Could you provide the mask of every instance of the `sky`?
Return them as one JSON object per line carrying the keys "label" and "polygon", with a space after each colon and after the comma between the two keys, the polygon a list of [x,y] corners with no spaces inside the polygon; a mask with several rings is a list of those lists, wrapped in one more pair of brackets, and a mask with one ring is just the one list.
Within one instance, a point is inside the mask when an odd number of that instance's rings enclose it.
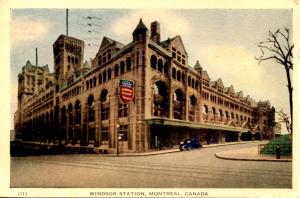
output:
{"label": "sky", "polygon": [[[257,46],[261,41],[265,41],[269,30],[273,31],[286,28],[292,29],[292,9],[142,9],[69,9],[69,35],[85,41],[84,59],[89,60],[95,57],[102,39],[105,35],[126,45],[132,41],[132,33],[141,18],[149,30],[151,21],[158,21],[160,24],[162,40],[180,35],[188,54],[188,64],[193,67],[198,59],[212,80],[222,79],[224,86],[233,85],[235,91],[243,91],[244,96],[250,95],[254,100],[269,100],[272,106],[279,110],[289,113],[289,107],[286,75],[283,67],[272,61],[265,61],[260,64],[254,59],[262,54]],[[28,60],[35,65],[35,48],[38,48],[38,59],[39,65],[47,65],[53,73],[53,52],[52,45],[60,34],[66,34],[66,9],[11,9],[10,29],[11,89],[11,129],[13,129],[13,115],[17,108],[17,76],[23,66]],[[281,125],[284,132],[285,125]]]}

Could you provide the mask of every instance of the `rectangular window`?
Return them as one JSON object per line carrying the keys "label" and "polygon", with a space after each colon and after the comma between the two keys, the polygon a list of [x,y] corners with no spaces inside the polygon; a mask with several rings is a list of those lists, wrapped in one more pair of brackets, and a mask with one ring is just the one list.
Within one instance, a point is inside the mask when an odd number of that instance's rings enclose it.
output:
{"label": "rectangular window", "polygon": [[185,64],[185,59],[182,59],[182,64]]}
{"label": "rectangular window", "polygon": [[104,141],[108,141],[109,128],[107,127],[102,127],[101,134],[101,140]]}
{"label": "rectangular window", "polygon": [[120,104],[119,107],[119,117],[127,117],[128,115],[128,104]]}
{"label": "rectangular window", "polygon": [[109,107],[103,107],[101,110],[101,119],[104,120],[108,120],[109,118]]}
{"label": "rectangular window", "polygon": [[176,58],[176,53],[174,52],[172,52],[172,57],[175,58]]}
{"label": "rectangular window", "polygon": [[127,141],[128,139],[128,125],[121,125],[119,129],[119,137],[121,137],[120,141]]}

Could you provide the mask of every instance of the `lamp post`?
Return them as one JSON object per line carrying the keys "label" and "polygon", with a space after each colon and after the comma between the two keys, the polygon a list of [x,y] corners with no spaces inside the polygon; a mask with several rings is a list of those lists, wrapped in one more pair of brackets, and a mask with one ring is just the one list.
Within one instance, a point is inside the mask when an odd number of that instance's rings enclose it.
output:
{"label": "lamp post", "polygon": [[119,133],[119,129],[120,125],[118,123],[116,126],[117,129],[116,134],[116,143],[117,141],[116,145],[117,149],[116,147],[117,151],[117,156],[119,156],[119,140],[120,138]]}

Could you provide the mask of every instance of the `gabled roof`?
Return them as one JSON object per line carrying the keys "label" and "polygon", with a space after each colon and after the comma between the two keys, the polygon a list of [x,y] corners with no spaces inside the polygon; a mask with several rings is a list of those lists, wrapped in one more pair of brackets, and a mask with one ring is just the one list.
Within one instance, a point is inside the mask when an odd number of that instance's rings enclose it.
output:
{"label": "gabled roof", "polygon": [[240,98],[243,98],[243,91],[241,89],[240,91],[235,94]]}
{"label": "gabled roof", "polygon": [[224,92],[227,93],[231,92],[234,93],[234,89],[232,85],[228,87],[226,87],[224,88]]}
{"label": "gabled roof", "polygon": [[86,61],[83,66],[82,68],[85,69],[90,69],[90,66],[87,61]]}
{"label": "gabled roof", "polygon": [[160,45],[165,48],[167,48],[171,42],[175,39],[175,37],[173,38],[169,38],[166,40],[161,42]]}
{"label": "gabled roof", "polygon": [[115,47],[120,49],[124,47],[125,45],[112,39],[105,36],[104,35],[103,40],[105,39],[111,44],[115,46],[117,46]]}
{"label": "gabled roof", "polygon": [[123,48],[125,45],[112,39],[105,36],[104,36],[101,43],[100,47],[98,51],[100,51],[103,47],[107,45],[107,44],[112,45],[119,49]]}
{"label": "gabled roof", "polygon": [[176,35],[176,36],[170,39],[169,37],[167,40],[161,42],[160,45],[165,48],[168,48],[170,45],[171,44],[174,42],[176,42],[176,40],[180,42],[183,50],[186,55],[187,53],[187,52],[185,48],[182,40],[180,35]]}
{"label": "gabled roof", "polygon": [[43,66],[38,66],[32,65],[30,61],[28,60],[24,66],[23,67],[27,70],[34,70],[38,69],[49,72],[49,69],[48,64],[47,64]]}
{"label": "gabled roof", "polygon": [[224,85],[221,78],[219,78],[216,82],[218,86],[223,87],[224,87]]}
{"label": "gabled roof", "polygon": [[218,80],[209,82],[209,84],[212,88],[213,87],[217,88],[218,86],[223,87],[224,87],[223,83],[220,77]]}
{"label": "gabled roof", "polygon": [[202,77],[208,79],[210,82],[210,78],[206,70],[205,69],[202,73]]}

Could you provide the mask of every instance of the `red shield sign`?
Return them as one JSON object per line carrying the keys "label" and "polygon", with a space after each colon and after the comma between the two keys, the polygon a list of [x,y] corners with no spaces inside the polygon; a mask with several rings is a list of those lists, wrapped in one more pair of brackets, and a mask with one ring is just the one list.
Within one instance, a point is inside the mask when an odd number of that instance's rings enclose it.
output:
{"label": "red shield sign", "polygon": [[133,100],[134,96],[134,82],[129,80],[119,80],[119,95],[121,100],[125,103],[129,103]]}

